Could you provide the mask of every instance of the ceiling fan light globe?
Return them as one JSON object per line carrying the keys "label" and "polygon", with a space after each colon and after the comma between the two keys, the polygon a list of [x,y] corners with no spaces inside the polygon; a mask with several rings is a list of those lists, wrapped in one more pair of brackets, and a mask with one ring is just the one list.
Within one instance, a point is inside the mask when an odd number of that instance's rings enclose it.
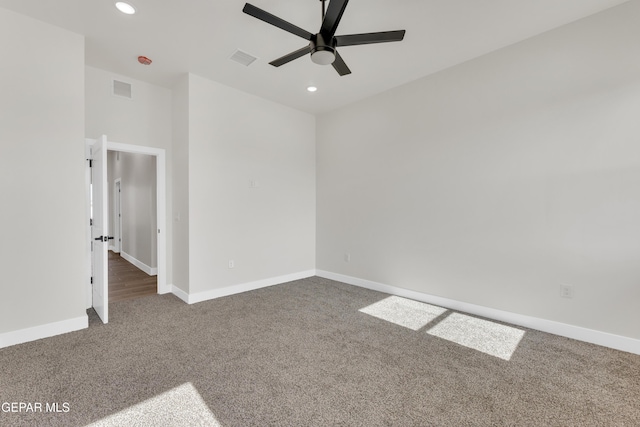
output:
{"label": "ceiling fan light globe", "polygon": [[311,60],[315,63],[321,65],[327,65],[332,64],[335,60],[335,52],[327,49],[328,50],[317,50],[311,54]]}

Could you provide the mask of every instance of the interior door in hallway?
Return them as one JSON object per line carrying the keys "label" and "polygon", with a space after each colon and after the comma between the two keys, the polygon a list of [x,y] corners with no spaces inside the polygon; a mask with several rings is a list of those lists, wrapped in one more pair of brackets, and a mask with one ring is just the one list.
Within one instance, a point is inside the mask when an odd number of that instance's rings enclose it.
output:
{"label": "interior door in hallway", "polygon": [[104,324],[108,322],[108,247],[109,243],[108,234],[108,215],[107,170],[106,166],[107,158],[107,136],[101,136],[92,147],[92,166],[91,170],[92,176],[92,250],[92,306]]}

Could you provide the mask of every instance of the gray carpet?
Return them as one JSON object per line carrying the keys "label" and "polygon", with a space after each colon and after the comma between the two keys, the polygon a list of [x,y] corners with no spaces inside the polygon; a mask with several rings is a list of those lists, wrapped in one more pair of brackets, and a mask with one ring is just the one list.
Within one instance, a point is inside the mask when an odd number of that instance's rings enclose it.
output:
{"label": "gray carpet", "polygon": [[[527,329],[500,325],[492,339],[483,320],[388,298],[388,295],[319,278],[311,278],[189,306],[171,295],[147,297],[110,304],[110,324],[102,325],[92,313],[89,329],[0,350],[0,402],[43,403],[43,412],[0,412],[1,426],[168,425],[272,426],[640,426],[640,356],[609,349]],[[492,354],[492,348],[510,340],[516,350]],[[46,404],[59,403],[59,412],[46,412]],[[493,340],[486,350],[476,344]],[[470,337],[478,332],[482,339]]]}

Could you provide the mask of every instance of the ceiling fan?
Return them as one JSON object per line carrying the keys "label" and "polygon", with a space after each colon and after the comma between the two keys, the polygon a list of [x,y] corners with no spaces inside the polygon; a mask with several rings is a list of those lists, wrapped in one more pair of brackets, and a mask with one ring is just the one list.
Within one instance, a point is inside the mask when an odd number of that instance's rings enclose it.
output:
{"label": "ceiling fan", "polygon": [[335,36],[336,31],[349,0],[331,0],[325,13],[325,0],[320,0],[322,4],[322,24],[320,30],[317,34],[313,34],[248,3],[243,7],[243,12],[254,17],[309,41],[308,45],[271,62],[273,66],[278,67],[310,53],[312,62],[323,65],[331,64],[340,76],[351,74],[350,70],[338,52],[337,47],[399,41],[403,41],[405,30],[379,32]]}

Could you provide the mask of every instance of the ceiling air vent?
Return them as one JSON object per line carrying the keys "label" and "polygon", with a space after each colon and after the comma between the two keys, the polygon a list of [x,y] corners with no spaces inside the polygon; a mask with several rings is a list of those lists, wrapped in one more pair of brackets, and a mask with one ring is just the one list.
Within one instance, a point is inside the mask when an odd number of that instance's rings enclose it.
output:
{"label": "ceiling air vent", "polygon": [[113,80],[113,94],[116,96],[122,97],[130,99],[132,98],[132,84],[116,80]]}
{"label": "ceiling air vent", "polygon": [[247,53],[240,50],[236,50],[232,56],[231,55],[230,59],[241,64],[245,66],[248,66],[256,60],[257,58]]}

